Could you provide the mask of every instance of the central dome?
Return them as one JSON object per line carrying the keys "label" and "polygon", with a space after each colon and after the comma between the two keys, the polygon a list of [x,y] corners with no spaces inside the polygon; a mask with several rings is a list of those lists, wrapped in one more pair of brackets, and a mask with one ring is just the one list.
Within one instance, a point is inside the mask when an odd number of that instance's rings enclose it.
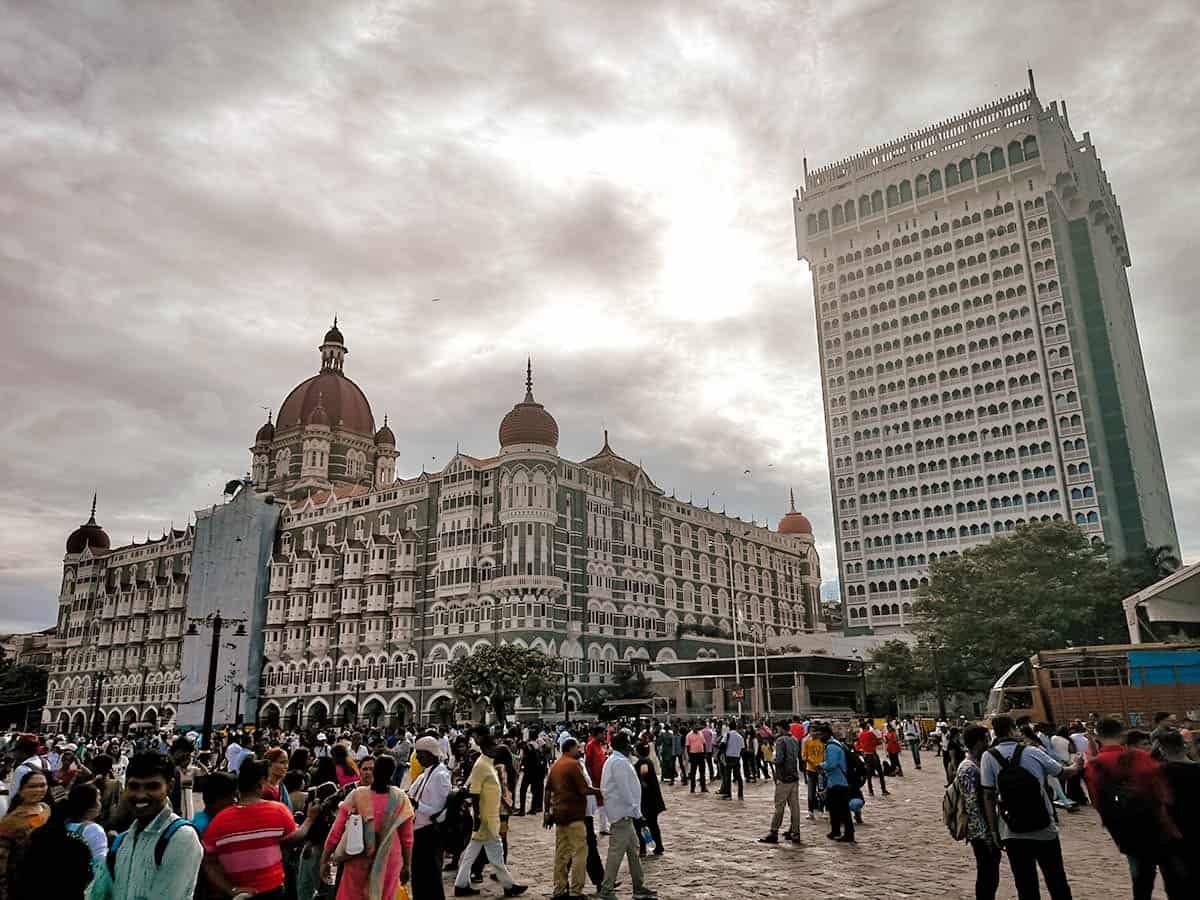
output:
{"label": "central dome", "polygon": [[299,427],[309,423],[315,410],[321,406],[331,426],[373,438],[375,433],[374,421],[369,403],[363,392],[352,380],[337,372],[325,371],[304,381],[290,392],[280,409],[276,422],[276,432]]}
{"label": "central dome", "polygon": [[87,547],[99,550],[106,550],[110,548],[110,539],[102,527],[98,525],[95,518],[96,497],[94,494],[91,514],[88,521],[71,533],[66,542],[66,553],[71,554],[81,553]]}
{"label": "central dome", "polygon": [[806,516],[795,509],[794,491],[790,491],[790,509],[779,522],[777,530],[779,534],[790,535],[812,535],[813,531],[811,522]]}
{"label": "central dome", "polygon": [[316,412],[316,424],[327,424],[332,427],[374,439],[375,427],[370,405],[361,389],[343,373],[343,362],[347,351],[335,317],[333,326],[326,334],[321,347],[322,368],[318,374],[304,381],[291,391],[280,408],[273,430],[278,433],[312,424]]}
{"label": "central dome", "polygon": [[499,430],[499,441],[502,448],[514,445],[527,444],[537,444],[556,448],[559,435],[559,429],[553,416],[539,403],[534,400],[532,389],[531,359],[527,365],[526,395],[523,401],[517,404],[503,417]]}

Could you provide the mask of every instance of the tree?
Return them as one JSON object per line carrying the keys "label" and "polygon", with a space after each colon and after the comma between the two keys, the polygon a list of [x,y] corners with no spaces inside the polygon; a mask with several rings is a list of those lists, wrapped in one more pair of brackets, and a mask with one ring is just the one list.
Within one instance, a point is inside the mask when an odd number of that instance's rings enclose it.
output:
{"label": "tree", "polygon": [[902,697],[913,697],[933,689],[933,679],[929,659],[916,651],[909,643],[901,640],[890,640],[880,645],[871,655],[868,680],[877,695],[890,703]]}
{"label": "tree", "polygon": [[1105,547],[1093,545],[1080,529],[1068,522],[1020,524],[1013,532],[959,555],[940,558],[930,566],[930,581],[915,606],[918,634],[926,645],[936,649],[946,689],[978,687],[1012,664],[1044,649],[1123,641],[1126,631],[1121,603],[1130,581],[1123,567],[1108,564]]}
{"label": "tree", "polygon": [[482,703],[489,705],[502,725],[506,723],[507,712],[518,697],[531,701],[540,701],[557,690],[561,679],[560,661],[538,650],[507,644],[499,646],[488,645],[450,663],[447,670],[447,677],[460,708]]}
{"label": "tree", "polygon": [[1181,563],[1173,547],[1169,545],[1147,545],[1140,554],[1135,554],[1127,558],[1124,563],[1124,570],[1130,582],[1128,593],[1133,594],[1151,585],[1180,569]]}

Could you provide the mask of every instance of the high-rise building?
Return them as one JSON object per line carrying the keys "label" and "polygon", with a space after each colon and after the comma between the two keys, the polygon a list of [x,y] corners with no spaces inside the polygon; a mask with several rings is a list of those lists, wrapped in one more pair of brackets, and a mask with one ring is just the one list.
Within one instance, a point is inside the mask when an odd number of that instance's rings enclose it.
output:
{"label": "high-rise building", "polygon": [[1072,520],[1119,558],[1142,552],[1147,544],[1179,547],[1125,269],[1132,264],[1122,215],[1088,132],[1076,139],[1064,103],[1041,104],[1030,72],[1028,89],[820,168],[806,171],[793,204],[799,257],[809,263],[813,280],[842,596],[847,630],[903,629],[911,622],[911,605],[932,561],[989,540],[1028,520]]}
{"label": "high-rise building", "polygon": [[[450,714],[453,703],[446,670],[452,661],[494,641],[538,648],[562,659],[566,700],[573,708],[597,695],[619,670],[651,662],[727,658],[777,640],[824,629],[819,602],[820,570],[811,523],[792,506],[775,530],[667,495],[641,466],[615,452],[605,432],[600,451],[578,462],[558,456],[559,424],[534,397],[531,367],[527,370],[524,397],[501,418],[495,452],[481,457],[455,451],[442,470],[395,477],[403,439],[386,422],[378,428],[365,394],[344,372],[346,345],[336,322],[322,341],[320,372],[297,385],[255,436],[248,477],[227,485],[228,503],[196,512],[196,522],[152,540],[114,547],[93,513],[67,540],[44,722],[73,733],[101,727],[111,732],[140,723],[197,725],[204,710],[212,647],[217,651],[214,721],[405,723]],[[540,714],[537,704],[523,703],[520,714]],[[213,621],[218,612],[229,629],[218,634]]]}

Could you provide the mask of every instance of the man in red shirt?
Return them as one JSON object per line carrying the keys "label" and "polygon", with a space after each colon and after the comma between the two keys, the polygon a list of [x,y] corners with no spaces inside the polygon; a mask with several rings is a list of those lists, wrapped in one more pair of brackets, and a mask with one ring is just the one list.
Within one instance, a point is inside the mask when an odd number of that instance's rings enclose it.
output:
{"label": "man in red shirt", "polygon": [[882,795],[886,796],[890,793],[886,787],[886,783],[878,753],[878,749],[882,742],[880,736],[873,728],[869,720],[862,720],[860,724],[861,729],[857,737],[856,745],[861,752],[869,773],[868,780],[868,789],[873,795],[873,789],[870,776],[874,775],[879,778]]}
{"label": "man in red shirt", "polygon": [[793,716],[789,729],[790,733],[796,740],[802,744],[807,734],[807,730],[798,716]]}
{"label": "man in red shirt", "polygon": [[[600,785],[604,767],[607,757],[605,750],[605,740],[606,730],[603,725],[595,725],[585,747],[584,762],[594,786]],[[603,796],[597,796],[596,823],[600,834],[605,835],[609,834],[609,822],[604,806]]]}
{"label": "man in red shirt", "polygon": [[1187,863],[1179,854],[1179,832],[1168,811],[1169,792],[1165,774],[1159,763],[1145,750],[1125,745],[1125,726],[1116,719],[1102,719],[1096,728],[1100,746],[1096,757],[1088,762],[1085,771],[1090,796],[1106,829],[1120,850],[1128,859],[1135,900],[1152,897],[1157,871],[1161,870],[1168,899],[1195,896],[1187,883]]}
{"label": "man in red shirt", "polygon": [[288,808],[281,803],[262,799],[262,790],[266,780],[267,768],[263,762],[247,759],[238,772],[238,803],[220,811],[207,826],[202,839],[205,851],[204,867],[213,897],[231,897],[244,893],[265,900],[284,900],[284,874],[281,846],[303,841],[319,811],[319,804],[310,804],[304,824],[298,828]]}

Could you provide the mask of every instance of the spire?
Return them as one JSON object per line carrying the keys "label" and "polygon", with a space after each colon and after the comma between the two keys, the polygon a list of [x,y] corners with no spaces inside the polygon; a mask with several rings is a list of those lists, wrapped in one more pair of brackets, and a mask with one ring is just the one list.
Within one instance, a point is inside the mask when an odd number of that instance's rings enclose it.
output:
{"label": "spire", "polygon": [[525,402],[534,402],[534,399],[532,391],[532,370],[531,357],[527,357],[526,395]]}
{"label": "spire", "polygon": [[97,495],[94,491],[90,515],[87,525],[97,525],[95,518],[97,502]]}
{"label": "spire", "polygon": [[333,319],[333,328],[337,329],[337,325],[338,317],[336,313]]}
{"label": "spire", "polygon": [[798,510],[796,510],[794,495],[794,488],[789,488],[790,508],[790,512],[794,513]]}
{"label": "spire", "polygon": [[1027,69],[1027,73],[1030,93],[1036,97],[1036,90],[1033,70],[1030,65]]}

